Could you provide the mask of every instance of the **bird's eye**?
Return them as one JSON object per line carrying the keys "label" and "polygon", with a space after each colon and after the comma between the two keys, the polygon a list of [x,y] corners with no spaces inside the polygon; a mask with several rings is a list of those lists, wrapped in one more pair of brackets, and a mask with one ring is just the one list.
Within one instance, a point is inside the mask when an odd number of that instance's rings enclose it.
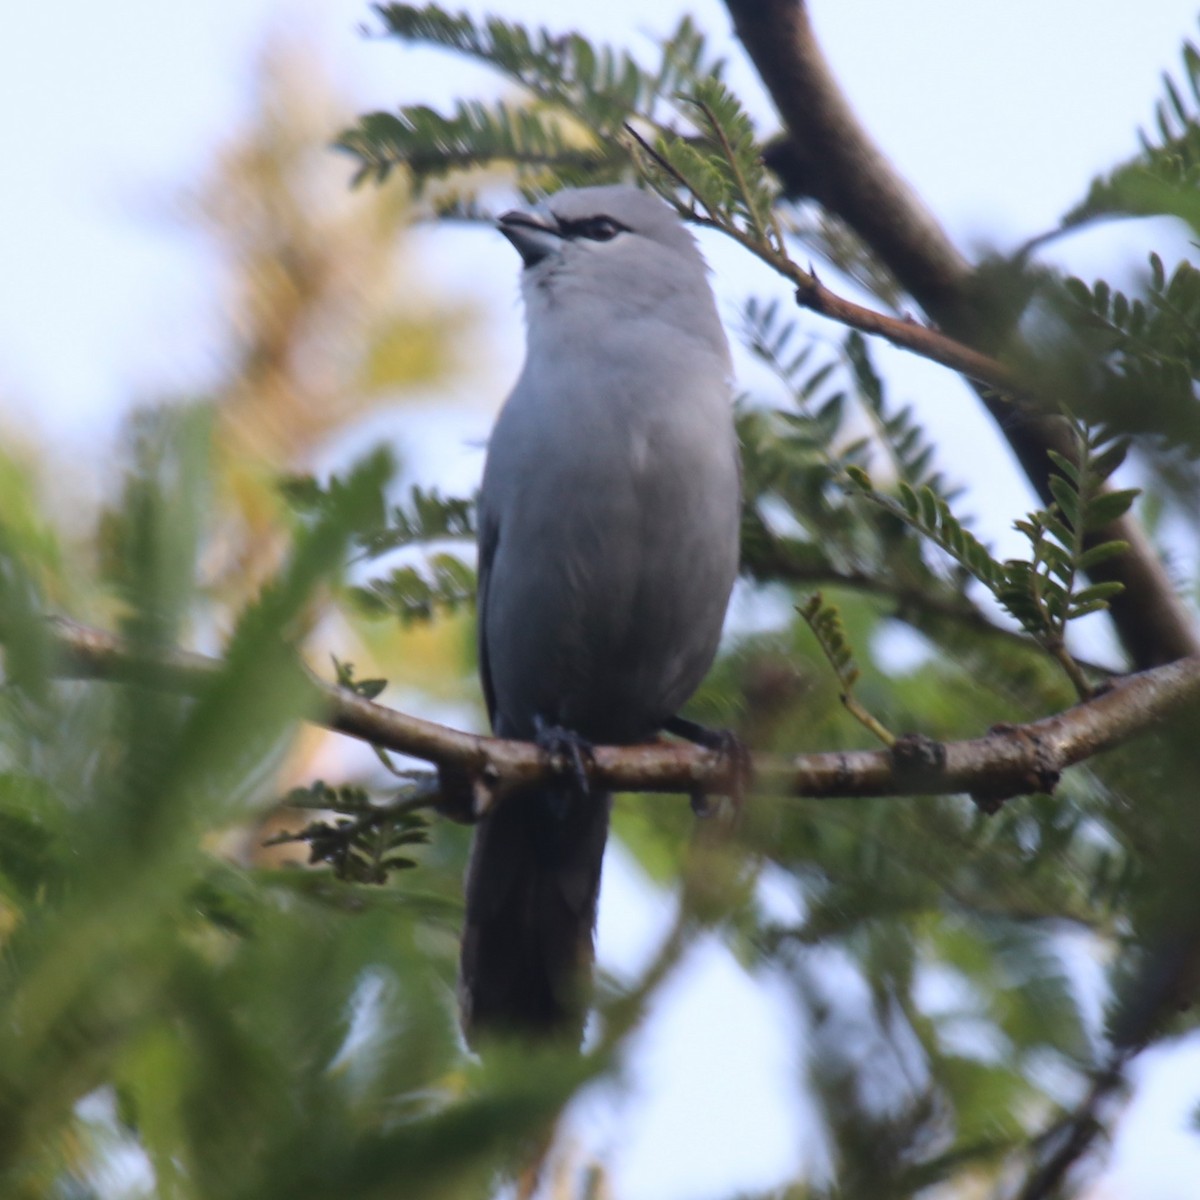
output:
{"label": "bird's eye", "polygon": [[596,217],[589,220],[584,231],[586,237],[598,241],[607,241],[613,239],[623,228],[620,224],[608,217]]}
{"label": "bird's eye", "polygon": [[628,228],[609,216],[595,216],[560,223],[560,228],[565,235],[571,238],[582,238],[602,242],[611,240]]}

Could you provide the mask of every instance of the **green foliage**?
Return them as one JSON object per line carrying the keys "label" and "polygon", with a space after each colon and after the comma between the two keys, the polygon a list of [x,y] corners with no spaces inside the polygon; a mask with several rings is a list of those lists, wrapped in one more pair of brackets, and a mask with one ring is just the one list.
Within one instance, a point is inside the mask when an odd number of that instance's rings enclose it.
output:
{"label": "green foliage", "polygon": [[[918,804],[864,803],[852,814],[797,810],[757,813],[753,834],[776,846],[772,857],[805,881],[803,917],[796,924],[777,924],[762,915],[753,933],[761,960],[786,972],[806,1029],[806,1083],[833,1158],[838,1195],[906,1197],[940,1179],[960,1186],[964,1176],[999,1169],[1025,1143],[1027,1114],[1043,1103],[1037,1080],[1050,1063],[1064,1070],[1087,1060],[1088,1045],[1080,1009],[1058,949],[1063,922],[1093,918],[1074,871],[1064,869],[1089,840],[1078,819],[1051,847],[1030,844],[1027,818],[1012,812],[985,821],[954,800],[927,800]],[[1039,814],[1051,828],[1067,816],[1057,801]]]}
{"label": "green foliage", "polygon": [[796,610],[810,627],[838,680],[841,689],[840,700],[855,719],[887,745],[893,745],[895,737],[856,700],[853,690],[861,672],[855,661],[838,609],[824,601],[822,594],[817,592]]}
{"label": "green foliage", "polygon": [[383,181],[394,168],[404,165],[415,186],[467,167],[501,162],[514,166],[523,185],[534,188],[552,178],[578,183],[611,181],[623,174],[628,160],[619,143],[626,123],[638,116],[653,120],[660,105],[686,89],[696,77],[720,75],[721,63],[707,61],[704,38],[686,16],[662,45],[658,65],[645,69],[628,53],[594,45],[578,34],[562,36],[492,16],[480,22],[465,14],[451,14],[436,5],[375,5],[386,32],[404,41],[450,50],[488,65],[522,90],[530,103],[515,109],[503,103],[460,102],[449,117],[422,106],[407,106],[395,114],[371,113],[337,143],[360,162],[358,178]]}
{"label": "green foliage", "polygon": [[[428,554],[421,564],[396,567],[384,576],[347,588],[347,595],[364,612],[372,616],[395,615],[405,624],[428,621],[441,612],[455,612],[473,603],[476,589],[475,571],[454,554]],[[443,498],[437,491],[412,486],[406,503],[387,509],[382,489],[374,498],[369,514],[353,535],[361,559],[374,559],[394,551],[423,544],[474,537],[475,499]],[[281,487],[293,509],[305,517],[325,512],[338,503],[346,485],[336,474],[324,486],[310,476],[288,478]]]}
{"label": "green foliage", "polygon": [[898,513],[883,507],[868,509],[854,502],[854,472],[871,468],[909,488],[926,489],[947,504],[959,495],[937,466],[932,444],[909,406],[892,403],[873,364],[866,340],[854,331],[845,337],[838,358],[822,352],[818,343],[802,338],[798,323],[783,316],[778,304],[750,302],[744,311],[743,336],[747,344],[787,388],[793,407],[780,410],[744,407],[739,423],[744,469],[743,563],[757,579],[816,585],[840,584],[888,598],[905,618],[938,638],[948,634],[947,622],[984,630],[989,623],[963,592],[963,571],[947,572],[927,557],[924,543]]}
{"label": "green foliage", "polygon": [[310,850],[310,864],[328,864],[339,881],[366,884],[384,884],[393,871],[415,868],[418,862],[402,849],[427,844],[429,839],[427,819],[415,812],[389,809],[373,803],[366,788],[354,785],[331,786],[318,780],[308,786],[292,789],[284,799],[284,805],[304,809],[326,810],[338,815],[334,819],[313,821],[298,833],[280,834],[267,844],[306,843]]}
{"label": "green foliage", "polygon": [[[0,520],[0,619],[7,659],[0,713],[0,1194],[20,1200],[56,1195],[116,1195],[99,1181],[113,1162],[145,1158],[155,1195],[204,1198],[481,1195],[496,1172],[519,1163],[523,1146],[596,1065],[548,1058],[531,1075],[503,1063],[465,1068],[451,1004],[462,860],[413,813],[377,810],[362,789],[315,784],[290,798],[337,814],[310,843],[336,870],[276,870],[235,865],[213,850],[272,798],[272,775],[300,720],[317,712],[317,700],[296,655],[322,589],[340,571],[357,537],[376,519],[390,466],[374,455],[350,471],[298,527],[282,567],[237,622],[220,667],[195,696],[172,695],[153,676],[85,686],[58,683],[44,590],[62,557],[38,522]],[[139,420],[120,504],[104,519],[106,585],[136,656],[153,652],[205,614],[196,564],[210,521],[207,415],[185,409]],[[377,686],[340,665],[340,682],[365,696]]]}
{"label": "green foliage", "polygon": [[1108,175],[1094,180],[1085,201],[1071,210],[1063,220],[1066,227],[1109,216],[1148,215],[1171,212],[1186,219],[1195,228],[1200,228],[1200,206],[1196,199],[1200,175],[1200,52],[1191,41],[1185,41],[1182,48],[1184,84],[1180,86],[1168,73],[1163,76],[1164,97],[1156,104],[1155,129],[1141,132],[1142,152]]}
{"label": "green foliage", "polygon": [[438,611],[455,612],[473,603],[476,592],[475,570],[450,553],[430,555],[424,567],[410,566],[400,567],[362,587],[350,588],[349,595],[364,611],[373,616],[396,615],[402,622],[429,621]]}
{"label": "green foliage", "polygon": [[1150,254],[1149,274],[1143,294],[1130,296],[1099,279],[1090,286],[1075,277],[1065,279],[1063,285],[1067,298],[1061,309],[1077,329],[1081,350],[1090,362],[1099,363],[1100,378],[1088,401],[1089,414],[1126,433],[1156,434],[1165,447],[1184,450],[1192,459],[1200,455],[1200,425],[1197,421],[1196,390],[1200,382],[1200,272],[1187,261],[1179,263],[1169,275],[1159,255]]}
{"label": "green foliage", "polygon": [[341,661],[335,656],[331,656],[335,670],[336,681],[339,686],[357,695],[369,700],[373,700],[381,694],[387,687],[387,680],[380,678],[361,680],[355,679],[355,669],[353,664]]}
{"label": "green foliage", "polygon": [[[311,475],[284,477],[279,484],[280,492],[296,514],[303,520],[310,523],[327,517],[344,506],[348,483],[337,474],[333,474],[324,486]],[[386,498],[382,481],[368,501],[364,500],[356,527],[351,532],[359,542],[373,536],[386,523]]]}
{"label": "green foliage", "polygon": [[599,180],[622,161],[610,152],[576,145],[571,130],[534,111],[512,108],[499,101],[489,106],[478,102],[460,102],[448,117],[424,106],[409,106],[397,114],[378,112],[365,115],[355,129],[342,135],[338,144],[361,162],[354,182],[370,179],[382,184],[399,164],[408,169],[418,193],[426,181],[497,161],[514,164],[527,172],[553,167],[557,171]]}
{"label": "green foliage", "polygon": [[844,356],[850,367],[863,410],[876,426],[878,443],[890,459],[892,468],[898,480],[913,488],[927,488],[948,503],[954,503],[962,490],[949,485],[940,470],[934,468],[935,448],[917,419],[912,405],[906,404],[893,411],[887,403],[882,380],[875,370],[864,335],[851,330],[846,336],[843,345]]}
{"label": "green foliage", "polygon": [[1055,505],[1014,522],[1029,542],[1030,558],[999,561],[959,522],[948,502],[927,485],[918,490],[902,479],[895,499],[877,490],[866,470],[848,465],[847,474],[857,493],[893,513],[949,555],[955,563],[985,587],[1028,633],[1063,661],[1075,682],[1087,692],[1087,686],[1065,656],[1064,639],[1068,621],[1102,610],[1123,585],[1114,581],[1081,586],[1087,571],[1123,552],[1128,546],[1116,538],[1094,544],[1088,537],[1102,531],[1130,508],[1139,489],[1111,490],[1104,485],[1124,459],[1128,447],[1125,441],[1113,441],[1105,431],[1089,432],[1083,425],[1075,425],[1077,454],[1074,460],[1052,451],[1057,472],[1049,479]]}
{"label": "green foliage", "polygon": [[[1154,460],[1154,470],[1191,506],[1200,488],[1193,463],[1200,455],[1196,393],[1200,375],[1200,288],[1195,267],[1185,259],[1170,270],[1157,253],[1150,254],[1149,271],[1136,289],[1118,289],[1102,278],[1091,283],[1072,278],[1048,282],[1041,291],[1068,331],[1050,339],[1049,352],[1040,356],[1033,369],[1055,378],[1057,390],[1069,396],[1072,410],[1092,422],[1140,438],[1140,449]],[[1063,230],[1099,220],[1128,217],[1174,216],[1186,223],[1194,236],[1200,233],[1200,54],[1193,42],[1184,41],[1182,82],[1165,75],[1154,129],[1141,132],[1141,152],[1092,184],[1085,200],[1063,217]]]}
{"label": "green foliage", "polygon": [[[914,487],[928,487],[951,502],[958,494],[934,465],[935,452],[911,405],[896,407],[888,400],[884,383],[875,369],[866,339],[856,331],[849,331],[842,342],[840,358],[817,358],[817,342],[802,339],[798,322],[783,315],[776,300],[763,305],[751,298],[743,311],[743,337],[748,347],[778,377],[792,395],[796,411],[786,413],[789,445],[810,452],[814,463],[821,463],[829,479],[843,485],[846,471],[850,466],[870,467],[877,458],[884,457],[897,477]],[[867,437],[850,433],[854,423],[848,402],[851,398],[872,432]]]}
{"label": "green foliage", "polygon": [[849,644],[837,609],[824,603],[821,593],[816,593],[796,609],[811,628],[845,692],[850,692],[861,673],[854,661],[853,652]]}
{"label": "green foliage", "polygon": [[495,69],[543,101],[576,111],[584,122],[602,132],[616,133],[632,111],[651,109],[660,98],[676,92],[694,75],[721,71],[721,62],[706,63],[705,39],[688,16],[662,44],[662,62],[656,72],[646,72],[630,54],[607,47],[596,48],[580,34],[559,35],[542,28],[531,34],[523,25],[492,16],[478,23],[466,14],[450,14],[436,5],[387,4],[373,6],[388,33],[408,42],[420,42],[457,52]]}
{"label": "green foliage", "polygon": [[[486,64],[523,90],[528,103],[516,107],[500,102],[461,101],[448,116],[418,104],[390,113],[369,113],[337,143],[360,162],[356,179],[383,182],[394,168],[404,166],[417,191],[428,181],[497,162],[512,166],[522,187],[532,192],[552,181],[558,185],[610,182],[628,173],[630,145],[652,185],[682,209],[776,255],[784,256],[783,236],[774,211],[776,191],[766,171],[751,122],[739,100],[722,81],[723,62],[708,58],[704,39],[688,17],[661,43],[659,63],[645,68],[627,53],[593,45],[579,34],[557,35],[491,16],[482,22],[437,7],[396,5],[375,6],[386,32],[403,40],[448,49]],[[473,211],[471,204],[452,198],[449,211]],[[637,130],[650,130],[653,146]]]}
{"label": "green foliage", "polygon": [[[403,565],[363,586],[349,588],[349,595],[368,615],[396,615],[404,624],[429,620],[440,612],[454,613],[474,603],[476,591],[475,569],[451,553],[428,554],[422,566]],[[475,499],[442,498],[437,492],[412,487],[407,504],[393,507],[385,524],[359,538],[365,556],[375,558],[392,551],[418,544],[475,537]]]}
{"label": "green foliage", "polygon": [[774,212],[776,192],[765,169],[752,123],[740,102],[717,75],[697,78],[679,98],[697,130],[693,135],[664,129],[652,150],[640,140],[644,170],[656,188],[693,217],[740,235],[772,252],[784,254],[783,237]]}
{"label": "green foliage", "polygon": [[428,490],[415,486],[410,489],[408,504],[393,507],[386,525],[362,540],[363,548],[374,557],[413,544],[448,539],[473,539],[475,535],[475,499],[444,498],[435,490]]}

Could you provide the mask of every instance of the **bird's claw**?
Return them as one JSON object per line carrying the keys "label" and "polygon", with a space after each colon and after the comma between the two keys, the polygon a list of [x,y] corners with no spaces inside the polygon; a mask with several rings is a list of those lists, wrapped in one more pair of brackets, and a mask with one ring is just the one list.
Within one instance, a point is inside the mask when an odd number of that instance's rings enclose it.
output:
{"label": "bird's claw", "polygon": [[540,718],[535,718],[535,743],[558,773],[569,776],[578,794],[585,798],[591,794],[591,784],[589,770],[594,761],[592,744],[580,735],[561,726],[549,724]]}
{"label": "bird's claw", "polygon": [[[726,729],[714,730],[686,718],[675,716],[664,724],[664,729],[711,751],[717,756],[721,769],[719,774],[728,781],[727,793],[734,807],[735,813],[740,813],[752,774],[752,760],[749,748],[735,733]],[[691,793],[691,805],[694,813],[700,817],[711,816],[716,808],[710,793],[698,788]]]}

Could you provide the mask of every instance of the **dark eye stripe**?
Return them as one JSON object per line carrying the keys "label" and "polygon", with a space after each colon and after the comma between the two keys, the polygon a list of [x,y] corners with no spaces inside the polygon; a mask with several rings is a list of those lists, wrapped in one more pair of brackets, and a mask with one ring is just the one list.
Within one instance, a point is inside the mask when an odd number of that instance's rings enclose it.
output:
{"label": "dark eye stripe", "polygon": [[609,216],[594,216],[570,220],[560,220],[559,228],[563,236],[570,238],[582,237],[590,240],[603,241],[611,240],[621,232],[627,232],[628,228]]}

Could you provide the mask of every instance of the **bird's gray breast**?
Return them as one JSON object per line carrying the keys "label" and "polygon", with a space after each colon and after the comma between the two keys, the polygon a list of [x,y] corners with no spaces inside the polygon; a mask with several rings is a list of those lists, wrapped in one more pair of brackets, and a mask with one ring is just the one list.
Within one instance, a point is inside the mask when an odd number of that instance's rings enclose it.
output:
{"label": "bird's gray breast", "polygon": [[724,358],[694,347],[647,370],[634,345],[625,357],[565,355],[529,362],[492,435],[480,504],[480,523],[490,531],[488,561],[481,563],[480,641],[498,733],[529,738],[539,717],[601,743],[645,739],[689,697],[712,662],[737,567],[738,473]]}

